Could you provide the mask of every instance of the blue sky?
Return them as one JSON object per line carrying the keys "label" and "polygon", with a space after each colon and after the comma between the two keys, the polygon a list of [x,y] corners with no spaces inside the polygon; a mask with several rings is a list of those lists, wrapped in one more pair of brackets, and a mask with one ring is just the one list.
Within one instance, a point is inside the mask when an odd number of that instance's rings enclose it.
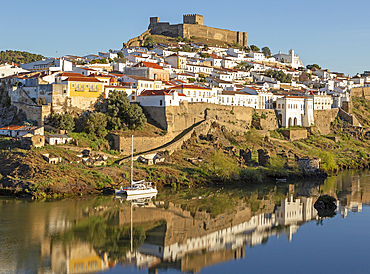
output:
{"label": "blue sky", "polygon": [[224,1],[218,0],[208,1],[194,0],[180,1],[176,0],[170,1],[158,0],[152,1],[140,0],[136,1],[120,0],[93,1],[81,0],[48,1],[42,0],[14,0],[10,1],[2,0],[0,22],[0,50],[12,49],[42,54],[46,56],[59,56],[69,54],[82,55],[121,48],[123,43],[147,30],[150,16],[159,16],[162,22],[181,23],[183,14],[196,13],[204,16],[204,24],[208,26],[248,32],[248,45],[254,44],[261,48],[267,45],[273,54],[279,51],[286,53],[293,48],[305,65],[317,62],[321,67],[351,75],[370,69],[370,55],[367,48],[370,43],[370,21],[367,14],[370,7],[370,1],[360,0],[345,1],[341,0],[310,1],[276,0],[255,1],[235,0]]}

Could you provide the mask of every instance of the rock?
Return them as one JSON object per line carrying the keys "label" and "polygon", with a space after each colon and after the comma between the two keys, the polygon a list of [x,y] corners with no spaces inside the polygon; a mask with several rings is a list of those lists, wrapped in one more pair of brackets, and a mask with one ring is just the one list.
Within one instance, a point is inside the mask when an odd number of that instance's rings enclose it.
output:
{"label": "rock", "polygon": [[318,215],[321,217],[332,217],[336,214],[335,211],[337,207],[335,201],[336,203],[336,199],[335,198],[328,195],[323,195],[321,196],[320,196],[316,202],[315,201],[314,208],[318,211]]}

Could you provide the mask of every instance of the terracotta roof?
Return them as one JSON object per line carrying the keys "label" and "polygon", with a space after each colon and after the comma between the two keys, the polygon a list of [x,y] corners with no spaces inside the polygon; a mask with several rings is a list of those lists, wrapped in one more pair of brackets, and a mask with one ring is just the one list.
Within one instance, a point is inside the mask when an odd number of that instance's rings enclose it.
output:
{"label": "terracotta roof", "polygon": [[2,128],[0,128],[0,130],[17,130],[25,126],[13,125],[8,125],[10,126],[6,126]]}
{"label": "terracotta roof", "polygon": [[201,89],[212,90],[209,88],[201,87],[193,85],[187,85],[181,84],[183,85],[179,85],[171,88],[174,89]]}
{"label": "terracotta roof", "polygon": [[59,74],[59,76],[72,77],[86,77],[86,78],[88,77],[80,73],[66,72],[62,72],[64,73]]}
{"label": "terracotta roof", "polygon": [[162,69],[163,71],[163,68],[157,64],[155,63],[149,62],[145,62],[143,61],[134,66],[135,67],[145,67],[157,69]]}
{"label": "terracotta roof", "polygon": [[103,83],[96,78],[90,77],[78,77],[70,76],[72,77],[68,77],[68,79],[63,81],[67,81],[84,82],[94,82]]}
{"label": "terracotta roof", "polygon": [[143,90],[139,96],[162,96],[171,95],[168,92],[168,90],[144,90],[144,92]]}

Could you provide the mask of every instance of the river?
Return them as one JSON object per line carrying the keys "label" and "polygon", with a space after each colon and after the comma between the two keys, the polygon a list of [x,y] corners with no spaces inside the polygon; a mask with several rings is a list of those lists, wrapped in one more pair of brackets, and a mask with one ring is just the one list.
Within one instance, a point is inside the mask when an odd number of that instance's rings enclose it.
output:
{"label": "river", "polygon": [[[370,273],[368,254],[370,243],[370,172],[355,171],[341,173],[322,182],[314,181],[303,181],[233,188],[200,188],[176,190],[162,190],[155,198],[130,201],[111,197],[83,197],[53,201],[36,201],[1,197],[0,202],[0,273],[200,273],[313,273]],[[337,199],[337,208],[332,217],[320,217],[313,205],[320,194],[327,194]]]}

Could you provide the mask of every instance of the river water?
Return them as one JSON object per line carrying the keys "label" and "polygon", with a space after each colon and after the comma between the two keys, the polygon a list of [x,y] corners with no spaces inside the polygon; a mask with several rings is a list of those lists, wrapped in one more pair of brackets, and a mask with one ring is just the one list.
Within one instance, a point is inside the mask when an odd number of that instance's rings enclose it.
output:
{"label": "river water", "polygon": [[[154,199],[139,199],[130,201],[111,197],[85,197],[55,201],[34,201],[0,197],[0,273],[200,273],[342,273],[370,273],[368,253],[370,245],[370,172],[346,172],[321,182],[315,181],[306,181],[231,188],[203,188],[176,190],[164,190]],[[320,194],[327,194],[337,199],[337,208],[332,217],[321,217],[313,206]]]}

